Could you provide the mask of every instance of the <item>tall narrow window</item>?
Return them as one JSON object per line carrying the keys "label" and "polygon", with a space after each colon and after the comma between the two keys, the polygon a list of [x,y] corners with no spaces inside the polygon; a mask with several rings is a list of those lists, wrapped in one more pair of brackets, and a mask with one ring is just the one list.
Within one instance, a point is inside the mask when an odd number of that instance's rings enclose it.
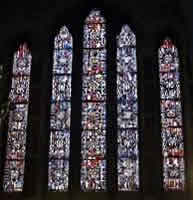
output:
{"label": "tall narrow window", "polygon": [[8,134],[7,139],[6,158],[4,170],[4,176],[3,185],[4,191],[9,192],[19,192],[23,190],[24,180],[25,153],[26,151],[26,140],[28,116],[29,94],[30,75],[31,67],[31,63],[32,57],[28,49],[26,44],[22,44],[17,51],[14,55],[11,90],[9,96],[10,105],[11,109],[9,115]]}
{"label": "tall narrow window", "polygon": [[120,33],[117,38],[117,109],[118,117],[117,121],[118,125],[118,172],[118,191],[134,191],[138,190],[139,186],[139,162],[138,139],[138,107],[137,84],[137,73],[136,50],[136,39],[134,34],[131,30],[128,25],[124,25]]}
{"label": "tall narrow window", "polygon": [[61,28],[59,34],[55,37],[54,46],[53,64],[52,77],[52,92],[51,103],[50,126],[50,133],[49,156],[48,183],[48,189],[51,191],[64,191],[68,190],[69,182],[69,165],[70,143],[70,134],[71,102],[71,84],[72,62],[72,37],[67,28],[65,26]]}
{"label": "tall narrow window", "polygon": [[81,148],[81,189],[84,191],[102,191],[106,189],[106,178],[105,180],[106,172],[106,142],[105,138],[106,132],[106,54],[105,21],[103,17],[101,16],[99,11],[93,10],[90,14],[86,19],[84,27],[83,56],[82,94],[82,125]]}
{"label": "tall narrow window", "polygon": [[180,86],[179,63],[178,52],[176,47],[172,43],[170,39],[165,39],[159,50],[159,66],[160,88],[160,99],[161,121],[161,129],[162,145],[163,167],[163,186],[165,190],[184,190],[184,154],[183,131],[182,114],[181,95]]}

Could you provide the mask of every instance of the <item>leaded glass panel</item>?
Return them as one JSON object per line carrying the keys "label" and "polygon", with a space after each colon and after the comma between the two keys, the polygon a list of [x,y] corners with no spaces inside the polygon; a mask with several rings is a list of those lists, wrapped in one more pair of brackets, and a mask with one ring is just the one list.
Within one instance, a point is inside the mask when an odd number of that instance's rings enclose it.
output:
{"label": "leaded glass panel", "polygon": [[172,190],[184,190],[185,179],[184,170],[184,154],[183,131],[182,109],[181,100],[180,82],[179,71],[179,64],[178,51],[170,39],[165,39],[159,50],[159,66],[160,88],[160,100],[161,122],[161,129],[162,145],[163,167],[163,187],[165,191]]}
{"label": "leaded glass panel", "polygon": [[28,117],[29,95],[30,76],[31,66],[32,57],[26,44],[22,44],[14,55],[12,79],[11,90],[9,94],[9,101],[12,108],[9,112],[8,133],[7,138],[6,159],[4,167],[4,171],[3,188],[5,192],[19,192],[23,191],[24,179],[25,158],[26,148],[26,141],[27,131]]}
{"label": "leaded glass panel", "polygon": [[135,191],[139,189],[139,167],[138,132],[138,112],[137,77],[137,73],[136,50],[136,39],[134,34],[131,30],[127,24],[122,27],[121,33],[117,37],[117,111],[118,119],[117,117],[118,137],[118,161],[117,165],[118,173],[118,191]]}
{"label": "leaded glass panel", "polygon": [[105,35],[106,33],[105,26],[106,26],[104,18],[100,15],[100,11],[93,10],[86,19],[84,27],[83,50],[83,65],[82,88],[82,124],[81,147],[81,183],[81,189],[84,191],[102,191],[106,190],[106,145],[106,39]]}
{"label": "leaded glass panel", "polygon": [[59,34],[55,37],[54,46],[53,58],[52,81],[52,92],[50,114],[50,133],[49,156],[48,181],[48,189],[51,191],[67,191],[69,186],[69,167],[70,145],[70,137],[71,115],[71,84],[72,62],[72,48],[73,46],[72,41],[72,37],[67,28],[68,27],[63,26],[60,30]]}

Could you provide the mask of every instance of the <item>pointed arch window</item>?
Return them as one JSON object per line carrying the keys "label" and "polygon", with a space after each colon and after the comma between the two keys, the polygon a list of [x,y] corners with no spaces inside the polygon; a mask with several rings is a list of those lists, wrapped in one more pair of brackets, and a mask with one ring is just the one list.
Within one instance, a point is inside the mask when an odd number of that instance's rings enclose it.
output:
{"label": "pointed arch window", "polygon": [[63,26],[60,31],[58,35],[55,37],[54,44],[53,66],[52,73],[52,93],[51,102],[50,125],[50,133],[49,156],[48,181],[48,189],[51,191],[64,191],[68,190],[69,182],[69,166],[70,144],[70,129],[71,121],[70,123],[71,115],[71,84],[72,64],[72,60],[73,52],[72,54],[73,42],[72,37],[68,30],[66,26]]}
{"label": "pointed arch window", "polygon": [[10,109],[9,116],[8,131],[6,153],[6,157],[4,169],[3,190],[7,192],[19,192],[23,190],[24,180],[25,157],[26,149],[27,126],[28,122],[29,93],[30,79],[31,65],[32,57],[30,52],[26,44],[22,44],[14,55],[13,65],[12,78],[11,90],[9,94],[9,98],[11,110]]}
{"label": "pointed arch window", "polygon": [[163,186],[164,190],[184,190],[185,175],[184,174],[184,152],[183,131],[182,108],[181,98],[180,81],[179,64],[178,51],[177,49],[170,39],[166,38],[163,42],[158,52],[159,56],[159,67],[160,89],[160,99],[161,121],[161,129],[162,145],[163,167]]}
{"label": "pointed arch window", "polygon": [[84,27],[83,50],[83,64],[82,87],[82,123],[81,146],[81,189],[84,191],[104,191],[106,188],[106,132],[106,40],[105,19],[101,16],[100,11],[93,10],[86,19]]}
{"label": "pointed arch window", "polygon": [[138,190],[139,186],[139,167],[138,132],[138,107],[137,74],[136,48],[136,38],[134,34],[128,25],[124,25],[121,30],[121,33],[117,37],[117,111],[118,119],[117,117],[118,137],[118,161],[117,165],[118,173],[118,191],[134,191]]}

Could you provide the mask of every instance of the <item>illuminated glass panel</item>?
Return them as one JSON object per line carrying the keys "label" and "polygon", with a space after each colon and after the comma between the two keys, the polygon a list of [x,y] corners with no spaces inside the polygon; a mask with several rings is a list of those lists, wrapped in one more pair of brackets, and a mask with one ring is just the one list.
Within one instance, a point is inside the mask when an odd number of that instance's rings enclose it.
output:
{"label": "illuminated glass panel", "polygon": [[161,121],[161,129],[162,145],[163,167],[163,186],[165,190],[184,190],[184,184],[185,180],[184,171],[184,154],[183,131],[182,113],[181,96],[180,86],[179,67],[179,61],[177,48],[173,45],[170,39],[165,39],[159,50],[159,66],[160,88],[160,99]]}
{"label": "illuminated glass panel", "polygon": [[26,151],[26,141],[27,127],[28,117],[29,95],[30,73],[31,69],[31,65],[32,57],[28,49],[26,44],[22,44],[14,55],[12,78],[11,90],[9,94],[9,98],[10,102],[12,108],[9,113],[8,134],[7,138],[6,159],[4,169],[4,174],[3,187],[4,191],[9,192],[20,192],[23,190],[24,180],[25,155]]}
{"label": "illuminated glass panel", "polygon": [[48,178],[48,189],[51,191],[67,191],[69,184],[69,166],[70,144],[70,129],[71,121],[70,123],[71,113],[71,84],[72,62],[72,48],[73,44],[72,37],[67,28],[65,26],[61,28],[59,34],[55,37],[54,46],[53,65],[52,74],[53,72],[52,81],[52,91],[50,115],[50,136],[49,155]]}
{"label": "illuminated glass panel", "polygon": [[136,50],[136,39],[134,34],[131,30],[128,25],[124,25],[120,33],[117,38],[117,111],[118,117],[117,121],[118,129],[118,161],[117,165],[118,171],[118,191],[135,191],[139,189],[139,162],[138,139],[138,107],[137,84],[137,73]]}
{"label": "illuminated glass panel", "polygon": [[82,95],[82,124],[81,147],[81,189],[84,191],[104,191],[106,188],[106,144],[106,76],[106,53],[105,22],[104,18],[100,15],[100,11],[93,10],[87,18],[84,25],[83,58]]}

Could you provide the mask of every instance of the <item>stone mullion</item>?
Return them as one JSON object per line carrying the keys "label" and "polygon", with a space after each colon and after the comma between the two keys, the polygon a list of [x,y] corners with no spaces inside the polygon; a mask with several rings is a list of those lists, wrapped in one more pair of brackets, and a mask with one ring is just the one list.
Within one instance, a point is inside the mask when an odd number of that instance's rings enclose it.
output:
{"label": "stone mullion", "polygon": [[116,41],[116,32],[113,27],[112,23],[108,23],[108,20],[107,22],[107,32],[106,36],[107,42],[107,77],[106,81],[107,97],[106,105],[107,107],[107,127],[106,136],[107,158],[107,189],[109,192],[113,192],[117,191],[117,97],[116,92],[117,94],[116,87],[116,54],[117,50]]}
{"label": "stone mullion", "polygon": [[41,60],[42,58],[42,75],[40,85],[40,129],[39,138],[37,138],[38,148],[37,153],[38,151],[39,157],[35,156],[34,159],[34,163],[36,163],[35,169],[36,173],[36,188],[35,188],[37,195],[41,197],[45,196],[48,190],[48,158],[49,146],[50,130],[50,126],[49,122],[50,118],[50,110],[51,98],[52,68],[53,60],[52,62],[53,50],[53,39],[49,38],[49,34],[45,34],[41,44],[41,49],[40,54],[42,55]]}
{"label": "stone mullion", "polygon": [[81,131],[82,133],[81,126],[81,119],[82,103],[81,99],[82,95],[82,83],[83,53],[83,25],[81,22],[79,25],[72,29],[71,33],[73,38],[73,52],[72,73],[72,87],[71,108],[71,128],[70,149],[70,185],[71,191],[73,195],[78,192],[80,192],[80,181],[81,159]]}

